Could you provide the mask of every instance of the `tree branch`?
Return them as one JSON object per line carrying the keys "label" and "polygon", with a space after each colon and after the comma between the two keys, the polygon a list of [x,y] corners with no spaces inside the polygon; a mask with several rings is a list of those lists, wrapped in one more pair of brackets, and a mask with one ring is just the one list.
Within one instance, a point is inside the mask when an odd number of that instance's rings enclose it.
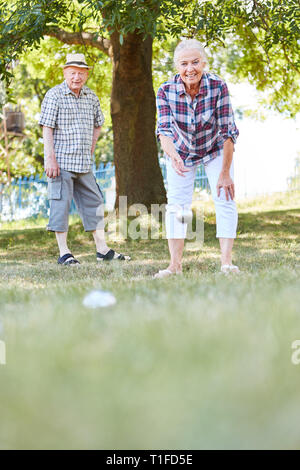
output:
{"label": "tree branch", "polygon": [[281,42],[282,49],[284,54],[284,56],[286,60],[293,70],[299,74],[300,74],[300,71],[290,59],[287,52],[285,43],[283,42]]}
{"label": "tree branch", "polygon": [[112,55],[112,48],[110,40],[105,38],[101,37],[96,38],[93,33],[81,32],[77,32],[73,33],[57,28],[53,29],[47,30],[46,35],[54,37],[64,43],[69,44],[75,44],[95,47],[111,57]]}

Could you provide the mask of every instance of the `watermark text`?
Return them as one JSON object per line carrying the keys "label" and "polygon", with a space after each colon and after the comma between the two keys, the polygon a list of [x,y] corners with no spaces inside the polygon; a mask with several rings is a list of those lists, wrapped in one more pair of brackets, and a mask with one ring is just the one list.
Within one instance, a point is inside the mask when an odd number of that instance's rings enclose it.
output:
{"label": "watermark text", "polygon": [[295,351],[292,353],[291,360],[292,364],[297,365],[299,365],[300,363],[300,340],[294,340],[292,343],[291,348]]}
{"label": "watermark text", "polygon": [[4,341],[0,340],[0,365],[5,365],[6,363],[6,345]]}

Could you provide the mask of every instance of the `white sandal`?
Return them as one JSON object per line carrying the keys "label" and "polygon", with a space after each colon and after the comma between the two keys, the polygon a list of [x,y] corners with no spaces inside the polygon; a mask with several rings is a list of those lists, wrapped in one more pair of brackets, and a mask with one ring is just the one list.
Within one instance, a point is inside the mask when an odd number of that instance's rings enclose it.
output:
{"label": "white sandal", "polygon": [[174,273],[168,269],[163,269],[165,270],[159,270],[159,272],[154,275],[153,278],[155,279],[159,279],[171,276],[172,275],[179,275],[183,273],[180,271]]}
{"label": "white sandal", "polygon": [[238,266],[230,264],[232,265],[230,265],[226,264],[221,266],[221,273],[225,274],[226,275],[231,274],[229,273],[236,274],[240,274],[241,272],[238,267]]}

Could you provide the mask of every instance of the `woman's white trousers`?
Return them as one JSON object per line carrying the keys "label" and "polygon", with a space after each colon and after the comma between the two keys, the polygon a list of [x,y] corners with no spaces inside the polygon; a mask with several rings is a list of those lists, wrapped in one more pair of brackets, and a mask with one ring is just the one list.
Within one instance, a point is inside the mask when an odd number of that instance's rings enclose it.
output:
{"label": "woman's white trousers", "polygon": [[[167,239],[182,239],[186,238],[187,228],[187,224],[180,221],[176,216],[178,209],[183,208],[186,210],[191,208],[194,187],[194,183],[197,166],[191,167],[190,171],[185,173],[185,177],[177,174],[172,166],[171,159],[166,157],[167,179],[167,193],[168,203],[166,213],[166,231]],[[236,231],[238,218],[236,204],[234,200],[226,200],[224,189],[222,187],[218,198],[216,185],[222,168],[223,152],[221,155],[204,165],[206,174],[208,179],[216,211],[216,238],[236,238]],[[233,162],[230,169],[231,178],[233,179]]]}

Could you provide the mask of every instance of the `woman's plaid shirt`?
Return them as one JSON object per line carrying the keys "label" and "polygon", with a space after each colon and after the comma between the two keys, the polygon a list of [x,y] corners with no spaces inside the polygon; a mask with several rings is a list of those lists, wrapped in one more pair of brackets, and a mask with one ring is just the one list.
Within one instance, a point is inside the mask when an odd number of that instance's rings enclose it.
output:
{"label": "woman's plaid shirt", "polygon": [[186,93],[184,84],[178,73],[172,80],[163,84],[159,89],[157,95],[157,108],[158,118],[156,134],[171,137],[178,153],[184,161],[185,166],[192,166],[201,163],[205,163],[213,159],[220,154],[226,139],[231,138],[235,144],[239,132],[234,121],[234,116],[230,101],[227,85],[220,77],[210,73],[203,73],[199,91],[194,100]]}
{"label": "woman's plaid shirt", "polygon": [[100,127],[104,122],[104,117],[100,107],[99,99],[94,92],[84,85],[78,98],[69,88],[65,80],[63,83],[54,87],[47,92],[43,101],[42,106],[41,115],[39,121],[40,125],[53,128],[55,156],[58,164],[61,169],[77,173],[86,173],[90,171],[92,160],[91,152],[94,127]]}

